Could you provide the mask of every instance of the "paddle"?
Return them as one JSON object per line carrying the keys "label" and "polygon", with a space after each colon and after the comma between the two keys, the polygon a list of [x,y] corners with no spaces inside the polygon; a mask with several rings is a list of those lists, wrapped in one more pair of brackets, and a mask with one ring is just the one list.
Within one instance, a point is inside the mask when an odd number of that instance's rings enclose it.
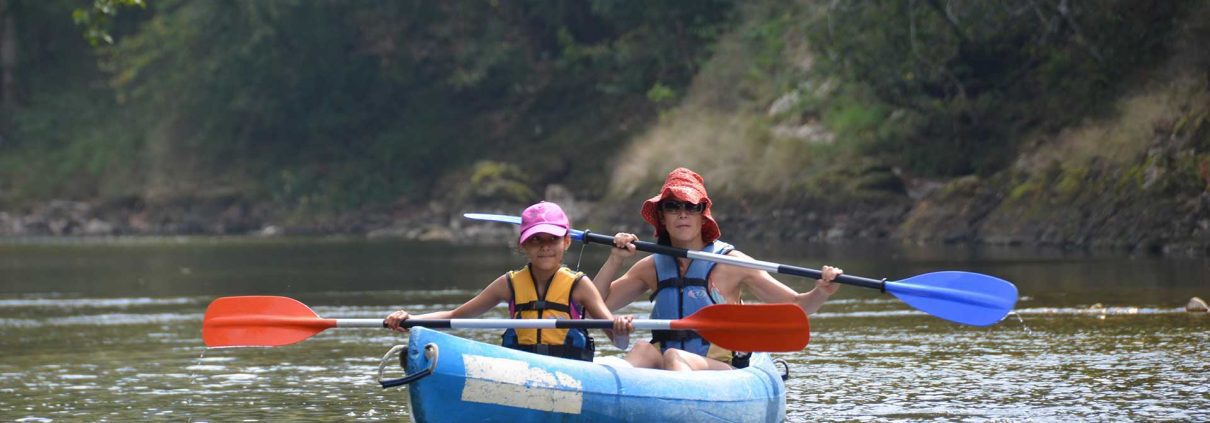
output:
{"label": "paddle", "polygon": [[[875,289],[890,293],[909,305],[934,316],[957,323],[976,326],[988,326],[1001,321],[1014,307],[1018,297],[1017,288],[1012,283],[996,277],[971,272],[955,271],[942,271],[919,275],[900,281],[878,280],[845,274],[835,279],[835,282]],[[817,279],[821,277],[821,271],[769,262],[678,248],[644,241],[635,241],[636,248],[642,251],[758,269],[778,273]],[[571,230],[571,238],[585,242],[614,246],[613,237],[579,230]],[[520,224],[520,217],[515,216],[475,213],[465,213],[464,217],[475,220]]]}
{"label": "paddle", "polygon": [[[212,347],[280,346],[299,342],[332,327],[386,327],[382,319],[323,319],[304,304],[291,298],[275,296],[237,296],[218,298],[209,305],[204,316],[202,335],[205,346]],[[809,340],[809,323],[806,315],[799,307],[789,304],[759,304],[753,305],[719,304],[706,307],[686,318],[675,320],[634,320],[635,329],[666,330],[690,329],[697,332],[705,339],[726,349],[745,351],[787,352],[803,350]],[[594,328],[609,329],[613,327],[613,320],[567,319],[409,319],[402,323],[407,327],[452,328]]]}

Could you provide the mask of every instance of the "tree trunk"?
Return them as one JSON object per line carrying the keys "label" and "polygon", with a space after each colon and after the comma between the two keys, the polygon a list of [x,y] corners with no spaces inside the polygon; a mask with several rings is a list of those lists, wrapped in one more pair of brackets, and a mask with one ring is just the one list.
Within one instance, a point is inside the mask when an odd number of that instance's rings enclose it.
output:
{"label": "tree trunk", "polygon": [[8,0],[0,0],[0,109],[10,109],[16,106],[17,101],[16,84],[17,52],[17,37],[15,13],[15,6]]}
{"label": "tree trunk", "polygon": [[9,0],[0,0],[0,108],[8,109],[16,106],[16,81],[17,53],[17,36],[15,20],[15,9]]}

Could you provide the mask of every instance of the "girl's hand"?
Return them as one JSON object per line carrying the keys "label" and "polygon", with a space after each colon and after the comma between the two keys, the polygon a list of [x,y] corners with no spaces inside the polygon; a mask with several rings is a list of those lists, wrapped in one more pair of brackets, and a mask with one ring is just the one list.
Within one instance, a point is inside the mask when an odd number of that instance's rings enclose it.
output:
{"label": "girl's hand", "polygon": [[405,310],[399,310],[392,313],[386,317],[385,322],[387,327],[398,332],[408,333],[408,328],[399,326],[411,316]]}
{"label": "girl's hand", "polygon": [[821,290],[830,296],[836,292],[839,288],[839,284],[834,283],[835,278],[836,278],[843,274],[843,269],[824,265],[821,270],[822,276],[816,283],[816,288]]}
{"label": "girl's hand", "polygon": [[613,333],[616,335],[623,335],[627,336],[634,331],[634,324],[633,326],[634,315],[622,315],[620,316],[614,316],[613,323]]}
{"label": "girl's hand", "polygon": [[634,242],[638,240],[637,236],[633,234],[620,232],[614,235],[614,244],[615,248],[611,250],[610,256],[622,258],[631,257],[635,255],[637,247]]}
{"label": "girl's hand", "polygon": [[613,329],[605,331],[610,337],[615,347],[623,351],[627,349],[629,345],[629,335],[634,331],[634,327],[633,323],[634,315],[625,315],[623,316],[614,316],[613,323]]}

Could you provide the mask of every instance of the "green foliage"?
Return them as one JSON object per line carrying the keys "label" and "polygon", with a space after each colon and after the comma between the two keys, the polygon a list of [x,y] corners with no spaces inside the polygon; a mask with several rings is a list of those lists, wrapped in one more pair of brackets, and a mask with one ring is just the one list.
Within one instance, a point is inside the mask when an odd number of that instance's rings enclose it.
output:
{"label": "green foliage", "polygon": [[489,161],[480,161],[472,167],[469,184],[463,186],[464,191],[459,194],[462,199],[480,202],[499,202],[527,204],[534,201],[539,197],[526,185],[530,182],[527,174],[518,166],[508,163]]}
{"label": "green foliage", "polygon": [[807,16],[803,6],[796,2],[774,2],[770,3],[749,3],[747,13],[751,16],[742,30],[742,39],[751,55],[752,61],[749,71],[749,77],[765,80],[774,80],[774,85],[782,89],[792,89],[803,75],[797,71],[795,63],[786,63],[793,58],[791,54],[798,46],[793,43],[803,37],[798,27]]}
{"label": "green foliage", "polygon": [[[69,17],[79,2],[47,0],[34,2],[10,2],[2,13],[17,23],[17,37],[6,40],[16,47],[16,67],[8,68],[0,62],[0,69],[14,78],[15,104],[0,104],[0,205],[11,206],[49,197],[87,199],[125,196],[139,192],[141,134],[130,126],[133,118],[115,104],[113,96],[96,65],[95,56]],[[109,21],[115,34],[126,30],[127,19],[136,13]]]}
{"label": "green foliage", "polygon": [[[886,108],[906,114],[905,131],[887,131],[878,135],[870,151],[894,154],[908,168],[925,174],[950,175],[991,172],[1002,168],[1020,131],[1028,127],[1058,128],[1099,111],[1127,75],[1163,55],[1161,47],[1179,13],[1189,3],[1178,0],[1141,3],[1126,0],[1011,2],[943,2],[931,0],[911,2],[852,1],[831,3],[817,19],[804,23],[811,44],[824,60],[818,62],[819,71],[850,82],[840,94],[870,104],[869,109]],[[867,138],[868,125],[851,125],[840,128],[840,137]],[[852,115],[853,107],[842,102],[843,116]]]}
{"label": "green foliage", "polygon": [[113,44],[114,40],[110,32],[111,20],[118,15],[119,9],[133,7],[146,8],[145,0],[93,0],[92,8],[78,8],[72,11],[72,20],[82,29],[84,38],[94,47],[106,44]]}
{"label": "green foliage", "polygon": [[890,109],[880,104],[870,104],[853,101],[841,101],[833,105],[825,116],[825,123],[833,130],[863,139],[876,138],[882,122],[887,119]]}
{"label": "green foliage", "polygon": [[1087,188],[1089,182],[1090,171],[1087,167],[1081,166],[1074,166],[1064,169],[1056,182],[1053,186],[1053,191],[1057,194],[1060,199],[1070,199],[1080,194],[1082,190]]}
{"label": "green foliage", "polygon": [[1044,190],[1043,186],[1037,180],[1029,179],[1012,187],[1007,198],[1008,202],[1030,202],[1043,192]]}
{"label": "green foliage", "polygon": [[598,91],[605,94],[643,93],[658,82],[676,89],[684,87],[696,72],[708,46],[729,24],[732,2],[727,0],[713,0],[686,2],[672,0],[640,1],[592,0],[587,11],[579,8],[577,2],[564,2],[549,8],[539,16],[548,16],[552,10],[565,14],[555,32],[561,52],[553,62],[560,73],[589,78]]}
{"label": "green foliage", "polygon": [[[354,3],[333,0],[187,1],[94,0],[85,10],[78,1],[50,0],[16,3],[21,27],[20,105],[0,115],[0,199],[140,195],[153,180],[170,180],[182,196],[222,184],[287,207],[330,212],[392,203],[402,197],[430,198],[444,194],[436,182],[452,174],[479,178],[465,198],[477,201],[531,201],[536,188],[558,180],[596,196],[619,143],[683,97],[718,35],[736,25],[733,1],[615,0],[532,2],[470,1],[411,1]],[[1059,128],[1100,112],[1129,77],[1165,54],[1164,41],[1191,1],[1049,0],[1026,2],[859,1],[746,3],[736,58],[745,63],[714,81],[725,100],[758,108],[789,91],[794,103],[767,120],[792,126],[823,122],[839,145],[794,145],[767,155],[870,156],[877,169],[832,175],[836,186],[895,193],[893,166],[926,175],[990,174],[1004,168],[1024,130]],[[1204,109],[1176,123],[1201,153],[1209,149]],[[1018,197],[1057,183],[1061,191],[1075,192],[1079,174],[1024,182]],[[1200,173],[1201,159],[1179,158],[1175,163],[1187,176]],[[1145,167],[1124,175],[1133,190],[1143,182]],[[735,150],[774,141],[757,137]],[[87,50],[80,31],[99,48]],[[796,163],[802,157],[770,157]]]}
{"label": "green foliage", "polygon": [[671,88],[661,83],[658,82],[647,91],[646,96],[648,99],[654,103],[661,104],[667,104],[673,101],[677,96],[675,91]]}
{"label": "green foliage", "polygon": [[[79,180],[109,180],[120,173],[130,193],[148,189],[147,181],[172,181],[165,194],[186,196],[224,183],[257,201],[264,197],[284,206],[326,213],[390,203],[401,197],[428,197],[442,175],[459,172],[486,156],[525,164],[530,179],[510,178],[498,195],[511,198],[534,198],[530,188],[573,173],[566,158],[612,151],[619,132],[638,130],[639,125],[617,127],[613,108],[625,104],[630,114],[649,109],[635,102],[668,103],[687,85],[712,40],[727,24],[731,1],[498,2],[494,1],[351,3],[331,0],[187,1],[96,0],[88,10],[68,1],[23,5],[26,28],[54,28],[36,36],[22,35],[29,51],[64,40],[79,41],[69,14],[98,49],[46,54],[47,58],[73,58],[20,74],[27,91],[65,100],[63,104],[23,105],[0,130],[7,136],[1,148],[21,148],[2,157],[0,196],[31,198],[78,194],[103,195],[109,190]],[[593,159],[573,171],[600,176],[609,161]],[[528,151],[543,151],[540,157],[524,158]],[[67,65],[85,72],[64,74]],[[64,117],[71,121],[73,130],[64,130]],[[63,25],[37,25],[42,20]]]}
{"label": "green foliage", "polygon": [[1168,185],[1172,194],[1197,195],[1204,192],[1210,191],[1210,154],[1197,154],[1189,151],[1175,157],[1172,164],[1172,171]]}

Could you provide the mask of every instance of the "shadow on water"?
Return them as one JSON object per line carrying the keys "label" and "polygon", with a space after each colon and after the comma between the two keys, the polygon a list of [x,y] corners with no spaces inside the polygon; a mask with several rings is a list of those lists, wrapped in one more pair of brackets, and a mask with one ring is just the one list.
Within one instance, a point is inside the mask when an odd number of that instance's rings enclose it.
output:
{"label": "shadow on water", "polygon": [[[389,347],[406,341],[399,333],[370,329],[331,329],[298,344],[275,348],[204,349],[199,339],[204,307],[216,296],[266,294],[296,297],[327,318],[378,318],[399,307],[418,312],[453,308],[505,270],[522,266],[525,260],[506,246],[467,246],[355,240],[199,240],[108,244],[0,244],[0,393],[0,418],[7,420],[120,420],[225,421],[236,420],[398,420],[408,415],[403,390],[381,390],[373,380],[379,359]],[[938,270],[964,270],[990,274],[1015,282],[1022,295],[1015,312],[1002,323],[986,328],[963,327],[934,318],[875,291],[845,286],[812,320],[812,343],[802,352],[780,355],[793,365],[787,403],[791,421],[912,420],[1209,420],[1210,314],[1183,312],[1189,297],[1210,295],[1210,266],[1202,259],[1075,254],[985,248],[759,244],[743,249],[758,259],[809,267],[833,263],[854,275],[895,280]],[[592,275],[606,255],[601,248],[573,248],[565,260]],[[492,343],[500,342],[496,331],[460,330],[457,335]],[[812,281],[777,276],[799,292],[810,288]],[[647,314],[651,303],[638,302],[623,312]],[[622,353],[601,339],[601,354]],[[487,317],[504,317],[499,307]]]}

